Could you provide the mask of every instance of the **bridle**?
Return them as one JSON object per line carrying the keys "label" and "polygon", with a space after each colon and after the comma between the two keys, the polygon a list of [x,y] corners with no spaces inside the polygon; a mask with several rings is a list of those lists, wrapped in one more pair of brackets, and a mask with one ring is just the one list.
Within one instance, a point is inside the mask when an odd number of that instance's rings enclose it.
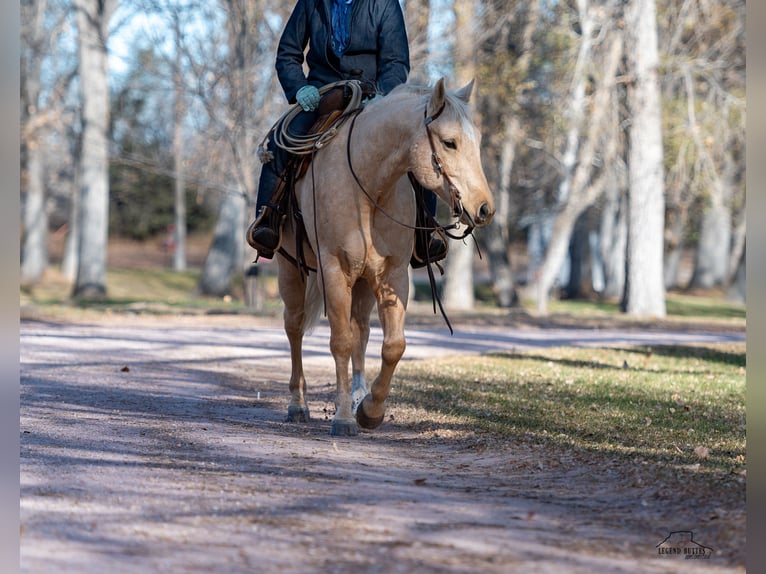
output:
{"label": "bridle", "polygon": [[[401,221],[388,213],[370,194],[363,185],[354,169],[351,157],[351,138],[357,117],[365,109],[361,107],[353,111],[353,116],[349,128],[349,134],[347,138],[347,162],[351,173],[356,183],[374,207],[391,220],[403,227],[414,230],[436,231],[454,239],[461,240],[472,234],[475,226],[469,215],[464,210],[461,200],[459,191],[444,169],[433,140],[433,135],[430,124],[438,118],[445,109],[446,103],[442,104],[438,111],[431,116],[428,116],[428,103],[424,111],[424,123],[431,151],[431,162],[436,173],[442,177],[449,196],[452,215],[458,219],[455,223],[444,225],[440,224],[434,217],[430,218],[432,225],[426,226],[411,225]],[[449,232],[460,227],[460,220],[464,215],[469,221],[465,230],[460,234],[454,234]],[[409,171],[408,176],[413,185],[419,183]]]}
{"label": "bridle", "polygon": [[[449,195],[452,215],[458,219],[465,214],[459,191],[449,176],[444,169],[441,159],[437,152],[433,138],[433,134],[430,126],[442,113],[445,109],[446,103],[442,103],[442,105],[436,113],[428,117],[428,105],[424,111],[424,124],[428,138],[429,145],[431,150],[431,159],[435,172],[442,177],[444,181],[444,185]],[[471,230],[474,226],[470,226]]]}
{"label": "bridle", "polygon": [[[426,226],[410,225],[400,221],[388,213],[369,193],[362,184],[355,171],[351,159],[351,148],[350,144],[356,118],[363,108],[356,110],[350,125],[347,140],[347,160],[349,168],[357,184],[373,206],[392,221],[406,228],[418,231],[437,232],[453,239],[463,240],[473,232],[474,227],[472,219],[464,210],[461,200],[459,191],[445,171],[440,157],[435,147],[431,125],[444,111],[447,102],[443,102],[441,106],[432,116],[428,116],[428,102],[424,111],[424,123],[431,151],[431,161],[434,169],[443,179],[445,187],[449,195],[452,215],[457,218],[456,222],[446,226],[439,223],[434,216],[426,214],[432,224]],[[435,313],[437,304],[452,335],[453,329],[440,298],[436,284],[431,262],[427,261],[426,268],[430,283]],[[462,235],[451,234],[449,230],[456,229],[460,226],[460,220],[464,215],[469,221]],[[416,184],[422,187],[411,172],[407,173],[414,190]],[[443,274],[443,269],[436,262],[435,264]],[[423,201],[421,196],[418,201]]]}

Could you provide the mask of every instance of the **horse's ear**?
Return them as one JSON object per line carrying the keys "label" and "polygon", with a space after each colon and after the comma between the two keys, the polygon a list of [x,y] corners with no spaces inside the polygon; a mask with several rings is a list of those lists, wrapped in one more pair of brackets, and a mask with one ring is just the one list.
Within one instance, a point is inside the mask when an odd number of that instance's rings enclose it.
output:
{"label": "horse's ear", "polygon": [[475,81],[473,78],[468,84],[456,92],[455,91],[456,96],[467,104],[469,101],[471,96]]}
{"label": "horse's ear", "polygon": [[432,117],[440,111],[444,105],[446,94],[444,83],[444,78],[442,77],[437,82],[433,90],[428,107],[428,113],[429,117]]}

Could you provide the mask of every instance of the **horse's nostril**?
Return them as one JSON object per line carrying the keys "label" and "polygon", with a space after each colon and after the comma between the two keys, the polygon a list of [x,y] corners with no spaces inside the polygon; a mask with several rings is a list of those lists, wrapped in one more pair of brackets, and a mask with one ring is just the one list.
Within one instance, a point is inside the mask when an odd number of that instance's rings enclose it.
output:
{"label": "horse's nostril", "polygon": [[491,215],[490,207],[487,203],[483,203],[480,207],[478,213],[478,221],[483,223],[487,221]]}

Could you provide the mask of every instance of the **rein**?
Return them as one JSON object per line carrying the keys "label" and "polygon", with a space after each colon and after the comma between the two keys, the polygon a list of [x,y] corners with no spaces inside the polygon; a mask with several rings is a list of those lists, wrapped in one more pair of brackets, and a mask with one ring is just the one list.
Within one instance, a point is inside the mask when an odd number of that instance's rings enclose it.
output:
{"label": "rein", "polygon": [[[417,231],[437,232],[453,239],[461,240],[473,233],[474,225],[468,225],[462,235],[455,235],[448,231],[459,228],[459,221],[446,226],[439,223],[437,219],[428,213],[423,204],[422,193],[415,193],[420,203],[417,208],[423,210],[428,216],[433,225],[427,226],[410,225],[399,220],[387,212],[370,194],[363,185],[354,169],[351,157],[351,138],[357,117],[363,108],[352,111],[353,117],[350,124],[347,140],[347,162],[352,175],[358,186],[373,206],[392,221],[405,228]],[[459,191],[443,167],[442,161],[436,150],[430,125],[434,121],[441,115],[445,108],[445,102],[434,115],[428,117],[428,105],[424,111],[424,123],[431,151],[431,161],[436,172],[444,179],[445,185],[450,197],[450,205],[453,216],[459,219],[464,213]],[[436,284],[431,262],[427,260],[426,265],[432,296],[433,307],[435,314],[437,304],[451,334],[455,333],[441,301]],[[414,189],[422,187],[410,171],[408,177]],[[440,269],[442,276],[444,272],[438,263],[434,263]]]}
{"label": "rein", "polygon": [[[456,222],[448,225],[442,225],[433,217],[429,217],[434,224],[430,226],[423,226],[411,225],[401,221],[387,212],[370,194],[363,185],[354,168],[351,158],[351,138],[355,125],[355,121],[364,108],[359,108],[350,112],[353,116],[349,128],[349,134],[347,140],[347,162],[351,173],[358,186],[373,206],[392,221],[405,228],[416,231],[420,230],[432,232],[437,231],[453,239],[461,240],[473,233],[473,226],[468,225],[462,235],[453,234],[449,231],[460,228],[460,223]],[[450,193],[451,205],[453,216],[459,217],[464,213],[459,192],[443,168],[442,164],[434,145],[430,124],[441,115],[445,106],[443,105],[432,117],[427,117],[427,106],[425,112],[425,120],[424,124],[428,135],[429,144],[432,151],[432,161],[435,171],[444,178]],[[413,185],[418,183],[412,174],[408,172],[408,177]]]}

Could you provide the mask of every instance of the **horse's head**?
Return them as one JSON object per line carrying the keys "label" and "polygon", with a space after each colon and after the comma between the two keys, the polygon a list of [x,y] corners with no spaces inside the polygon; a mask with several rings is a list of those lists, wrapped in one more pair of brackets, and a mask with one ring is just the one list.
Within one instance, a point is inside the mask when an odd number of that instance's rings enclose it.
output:
{"label": "horse's head", "polygon": [[425,130],[421,140],[412,159],[412,172],[421,184],[437,193],[452,209],[454,215],[460,218],[461,222],[472,227],[481,227],[489,223],[495,211],[493,199],[482,167],[480,155],[481,133],[473,123],[468,104],[473,87],[473,81],[456,92],[446,91],[443,78],[436,83],[428,100],[425,112]]}

